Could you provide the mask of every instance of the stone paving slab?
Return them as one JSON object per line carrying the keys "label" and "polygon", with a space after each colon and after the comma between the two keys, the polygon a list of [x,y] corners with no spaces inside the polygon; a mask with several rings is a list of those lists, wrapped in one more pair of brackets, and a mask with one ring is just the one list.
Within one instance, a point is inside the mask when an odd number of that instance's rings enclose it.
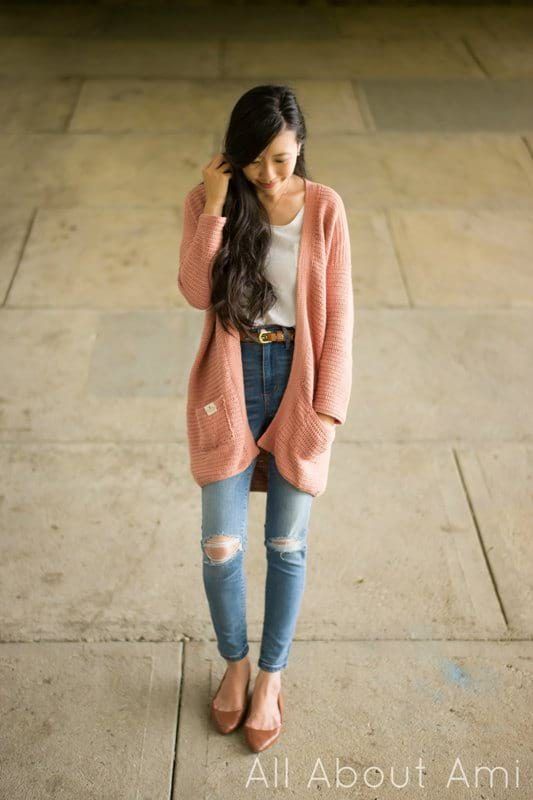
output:
{"label": "stone paving slab", "polygon": [[13,205],[30,204],[41,207],[100,206],[110,208],[118,206],[142,207],[153,206],[157,207],[181,205],[185,194],[200,180],[201,170],[212,152],[213,138],[212,133],[178,134],[69,134],[8,133],[0,135],[0,185],[10,186],[10,200]]}
{"label": "stone paving slab", "polygon": [[515,132],[533,129],[533,87],[531,79],[487,80],[483,78],[469,79],[406,80],[362,80],[361,84],[376,130],[427,131],[445,132],[450,131],[502,131]]}
{"label": "stone paving slab", "polygon": [[347,209],[347,215],[350,233],[352,264],[354,300],[356,311],[361,307],[405,307],[411,305],[404,276],[400,267],[389,217],[386,213],[358,211]]}
{"label": "stone paving slab", "polygon": [[[4,537],[0,570],[0,604],[5,609],[0,628],[2,640],[45,638],[124,639],[214,638],[201,575],[201,491],[189,476],[185,445],[149,443],[145,444],[5,444],[0,447],[1,472],[4,476]],[[451,450],[443,446],[358,445],[336,442],[327,493],[314,501],[310,526],[308,578],[295,638],[478,638],[506,636],[507,631]],[[247,560],[249,637],[261,638],[266,564],[264,545],[265,496],[250,493]],[[336,509],[336,525],[331,529],[332,509]]]}
{"label": "stone paving slab", "polygon": [[[86,310],[33,309],[23,310],[5,309],[0,318],[0,370],[5,377],[1,393],[0,439],[14,441],[134,441],[173,442],[185,438],[185,412],[187,373],[184,364],[193,362],[202,322],[202,313],[136,311],[109,313]],[[118,329],[122,338],[115,338]]]}
{"label": "stone paving slab", "polygon": [[510,32],[501,31],[496,35],[480,32],[470,32],[466,43],[487,76],[492,78],[523,77],[531,77],[533,73],[533,30],[530,25],[529,30]]}
{"label": "stone paving slab", "polygon": [[499,594],[502,598],[506,619],[513,637],[531,637],[533,630],[533,543],[531,535],[533,524],[533,448],[523,445],[511,443],[506,445],[494,446],[459,447],[457,453],[461,470],[478,526],[481,532],[487,557]]}
{"label": "stone paving slab", "polygon": [[[64,209],[37,209],[7,301],[7,307],[66,308],[99,308],[117,312],[121,309],[168,309],[177,307],[188,308],[187,302],[177,288],[178,258],[183,214],[181,209],[87,208],[78,206]],[[7,254],[0,264],[7,280],[12,259]]]}
{"label": "stone paving slab", "polygon": [[44,4],[37,2],[26,2],[22,3],[3,3],[0,7],[0,33],[2,37],[25,36],[87,36],[94,32],[99,24],[103,22],[109,14],[109,9],[104,5],[93,5],[85,3],[52,2]]}
{"label": "stone paving slab", "polygon": [[487,3],[482,4],[480,10],[480,14],[483,21],[483,26],[489,34],[496,38],[500,37],[504,34],[509,35],[523,35],[525,32],[533,30],[533,8],[529,2],[519,2],[503,5],[500,3]]}
{"label": "stone paving slab", "polygon": [[521,137],[501,134],[464,134],[392,133],[352,136],[330,135],[327,140],[317,136],[310,142],[306,152],[316,174],[321,176],[321,181],[333,186],[341,195],[347,208],[372,211],[396,207],[418,209],[446,208],[510,210],[533,209],[533,158]]}
{"label": "stone paving slab", "polygon": [[[364,36],[368,37],[411,38],[415,36],[433,36],[441,38],[458,37],[472,31],[487,31],[484,15],[486,4],[458,3],[427,3],[417,2],[412,4],[402,3],[365,3],[341,6],[336,6],[335,10],[340,36],[360,37]],[[496,7],[501,18],[508,18],[510,9],[500,3]]]}
{"label": "stone paving slab", "polygon": [[156,4],[134,5],[129,6],[126,15],[122,6],[111,9],[109,15],[98,28],[98,36],[103,38],[130,39],[171,39],[181,42],[190,36],[199,41],[208,38],[233,37],[242,35],[249,39],[270,39],[279,37],[281,18],[284,30],[295,30],[302,39],[309,37],[331,37],[336,35],[337,28],[332,8],[326,4],[316,4],[311,8],[294,3],[277,3],[280,12],[276,14],[276,4],[253,4],[248,8],[240,3],[200,3],[198,7],[191,7],[181,3],[168,7]]}
{"label": "stone paving slab", "polygon": [[182,646],[178,643],[112,643],[104,644],[37,642],[0,644],[0,705],[2,720],[2,769],[0,773],[0,796],[12,800],[33,800],[48,797],[100,800],[104,798],[139,798],[157,800],[170,797],[173,770],[178,704],[181,680]]}
{"label": "stone paving slab", "polygon": [[[127,130],[163,132],[167,131],[197,132],[204,135],[206,129],[205,120],[210,119],[210,128],[224,129],[228,113],[240,96],[250,88],[250,82],[235,79],[153,80],[85,80],[68,131],[122,131]],[[301,105],[306,108],[306,124],[310,136],[332,132],[357,132],[365,129],[352,82],[348,80],[291,80]]]}
{"label": "stone paving slab", "polygon": [[18,207],[3,205],[0,208],[0,294],[3,304],[11,288],[20,259],[24,249],[25,242],[31,227],[32,218],[35,212],[30,206],[22,206]]}
{"label": "stone paving slab", "polygon": [[220,75],[220,42],[216,39],[189,39],[176,46],[175,42],[152,39],[139,40],[135,42],[125,39],[101,39],[85,37],[61,37],[61,47],[56,37],[9,36],[1,40],[0,55],[0,74],[12,77],[104,77],[181,77],[216,77]]}
{"label": "stone paving slab", "polygon": [[143,637],[158,641],[179,638],[189,634],[192,620],[196,620],[196,632],[204,630],[208,611],[205,605],[203,620],[197,610],[204,599],[199,563],[201,558],[200,541],[199,488],[190,481],[184,445],[152,443],[148,445],[0,445],[0,461],[4,495],[0,571],[0,601],[3,611],[0,623],[0,638],[4,641],[43,639],[123,640]]}
{"label": "stone paving slab", "polygon": [[67,125],[81,88],[81,80],[74,78],[43,80],[36,78],[12,78],[0,77],[0,132],[29,130],[62,132]]}
{"label": "stone paving slab", "polygon": [[533,271],[531,267],[531,253],[533,249],[533,215],[523,212],[449,209],[437,210],[424,210],[392,209],[389,215],[391,229],[398,259],[413,306],[486,308],[533,306]]}
{"label": "stone paving slab", "polygon": [[424,77],[429,78],[438,77],[483,76],[483,72],[461,40],[446,41],[440,38],[424,35],[401,39],[360,36],[347,38],[333,37],[329,40],[315,39],[302,40],[287,36],[277,38],[275,47],[269,42],[240,40],[236,37],[225,40],[223,71],[223,77],[246,77],[250,79],[273,79],[286,80],[288,76],[304,78],[319,74],[323,77],[338,78],[389,77],[391,74],[403,78]]}
{"label": "stone paving slab", "polygon": [[526,442],[533,440],[533,406],[528,388],[533,385],[533,345],[531,309],[476,310],[450,309],[358,309],[355,316],[354,367],[352,395],[346,424],[338,431],[337,440],[375,442],[398,441],[485,441],[514,440]]}
{"label": "stone paving slab", "polygon": [[[174,789],[177,797],[231,798],[238,797],[264,798],[272,793],[301,799],[314,792],[326,797],[398,798],[401,785],[406,796],[461,800],[474,796],[494,800],[530,800],[533,790],[530,708],[533,702],[533,642],[313,642],[293,642],[289,666],[282,677],[286,703],[284,727],[279,741],[260,755],[249,751],[241,729],[222,737],[208,720],[209,702],[223,673],[223,663],[212,644],[188,643],[186,649]],[[250,648],[256,674],[257,645]],[[336,766],[342,769],[336,786]]]}

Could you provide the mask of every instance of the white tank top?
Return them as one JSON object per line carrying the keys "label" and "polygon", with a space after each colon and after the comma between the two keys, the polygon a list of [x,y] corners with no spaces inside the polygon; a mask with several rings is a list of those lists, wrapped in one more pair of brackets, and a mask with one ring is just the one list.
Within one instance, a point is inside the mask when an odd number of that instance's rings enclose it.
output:
{"label": "white tank top", "polygon": [[263,317],[256,318],[253,325],[278,324],[291,327],[295,325],[296,278],[300,239],[303,218],[304,205],[290,223],[281,226],[271,225],[272,235],[271,247],[266,261],[265,270],[266,276],[273,286],[277,296],[277,301],[266,313]]}

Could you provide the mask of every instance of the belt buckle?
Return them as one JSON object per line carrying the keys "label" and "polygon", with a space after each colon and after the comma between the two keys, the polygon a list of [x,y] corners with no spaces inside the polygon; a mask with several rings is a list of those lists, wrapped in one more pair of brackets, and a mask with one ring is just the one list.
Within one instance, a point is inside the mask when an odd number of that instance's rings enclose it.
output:
{"label": "belt buckle", "polygon": [[259,332],[258,337],[260,343],[264,344],[269,342],[270,340],[267,338],[263,338],[267,336],[268,336],[269,332],[265,329],[261,329]]}

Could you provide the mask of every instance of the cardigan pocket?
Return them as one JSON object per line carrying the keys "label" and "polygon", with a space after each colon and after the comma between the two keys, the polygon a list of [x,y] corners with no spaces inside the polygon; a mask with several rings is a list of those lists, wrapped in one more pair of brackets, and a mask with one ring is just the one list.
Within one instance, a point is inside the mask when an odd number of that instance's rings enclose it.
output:
{"label": "cardigan pocket", "polygon": [[234,432],[229,418],[226,401],[223,394],[220,394],[211,401],[205,404],[195,408],[195,413],[199,431],[200,441],[200,449],[206,451],[212,450],[229,442],[234,439]]}
{"label": "cardigan pocket", "polygon": [[336,426],[323,421],[310,403],[306,400],[303,404],[297,406],[295,412],[283,426],[279,433],[280,438],[284,440],[292,453],[303,460],[316,461],[329,449],[335,439],[336,431]]}
{"label": "cardigan pocket", "polygon": [[308,418],[309,422],[308,435],[311,440],[310,444],[311,452],[310,458],[320,455],[328,449],[334,440],[336,433],[336,424],[331,424],[323,421],[314,409],[311,404],[308,409]]}

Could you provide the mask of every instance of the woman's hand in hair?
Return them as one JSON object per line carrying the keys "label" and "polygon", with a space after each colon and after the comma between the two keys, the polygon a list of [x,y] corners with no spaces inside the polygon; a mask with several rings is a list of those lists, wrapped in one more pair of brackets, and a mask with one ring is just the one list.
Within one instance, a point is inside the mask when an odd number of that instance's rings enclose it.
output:
{"label": "woman's hand in hair", "polygon": [[328,424],[332,425],[333,427],[336,423],[335,420],[332,416],[325,414],[321,412],[316,412],[319,417],[320,418]]}
{"label": "woman's hand in hair", "polygon": [[217,153],[202,170],[203,180],[206,192],[205,213],[209,213],[221,215],[226,198],[231,174],[231,168],[228,161],[224,157],[223,153]]}

